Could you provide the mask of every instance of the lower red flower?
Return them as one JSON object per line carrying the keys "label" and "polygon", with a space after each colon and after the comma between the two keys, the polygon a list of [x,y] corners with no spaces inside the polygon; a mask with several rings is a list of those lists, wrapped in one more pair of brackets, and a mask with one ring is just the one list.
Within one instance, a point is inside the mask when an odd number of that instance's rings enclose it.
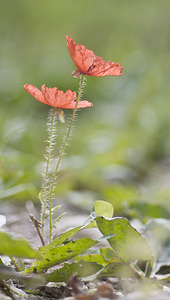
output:
{"label": "lower red flower", "polygon": [[[70,109],[74,109],[76,104],[76,100],[77,96],[75,90],[73,93],[70,89],[65,92],[61,91],[56,87],[52,88],[47,88],[45,84],[44,83],[41,87],[41,91],[37,88],[34,86],[30,84],[29,85],[25,84],[23,88],[37,100],[47,105],[57,108]],[[89,107],[93,106],[93,104],[85,100],[79,102],[77,108],[82,108]]]}

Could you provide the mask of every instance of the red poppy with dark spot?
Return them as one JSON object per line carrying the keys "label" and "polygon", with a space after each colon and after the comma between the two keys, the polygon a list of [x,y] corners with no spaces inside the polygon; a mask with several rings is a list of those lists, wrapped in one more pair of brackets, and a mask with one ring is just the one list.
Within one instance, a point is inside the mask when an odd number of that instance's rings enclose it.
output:
{"label": "red poppy with dark spot", "polygon": [[[36,99],[41,102],[47,105],[57,108],[70,109],[74,109],[76,104],[76,100],[77,96],[75,90],[73,93],[70,89],[65,92],[61,91],[56,87],[52,88],[47,88],[45,84],[44,83],[41,87],[41,91],[37,88],[34,86],[30,84],[29,85],[25,84],[24,89]],[[89,107],[93,106],[93,104],[85,100],[79,102],[77,108],[82,108]]]}
{"label": "red poppy with dark spot", "polygon": [[95,55],[94,52],[88,49],[83,45],[76,44],[74,40],[67,35],[66,37],[67,41],[67,44],[70,55],[78,69],[78,70],[73,71],[73,76],[78,77],[82,74],[90,76],[94,76],[98,77],[103,76],[118,76],[122,75],[122,71],[123,67],[121,67],[119,63],[111,62],[112,61],[105,62],[102,58]]}

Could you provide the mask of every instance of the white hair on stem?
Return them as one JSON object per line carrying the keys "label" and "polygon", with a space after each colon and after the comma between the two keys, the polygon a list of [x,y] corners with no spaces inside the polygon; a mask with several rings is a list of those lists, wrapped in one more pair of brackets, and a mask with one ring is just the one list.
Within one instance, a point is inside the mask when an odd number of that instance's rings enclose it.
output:
{"label": "white hair on stem", "polygon": [[51,108],[48,115],[47,122],[47,126],[48,138],[46,142],[47,144],[45,154],[44,156],[46,161],[46,166],[43,172],[42,173],[43,181],[42,179],[42,184],[41,203],[41,217],[42,233],[42,237],[44,233],[44,231],[45,221],[47,217],[48,213],[49,205],[50,185],[51,179],[50,181],[51,173],[51,160],[53,156],[53,152],[55,148],[56,144],[56,140],[57,136],[56,132],[57,128],[57,113],[55,108]]}

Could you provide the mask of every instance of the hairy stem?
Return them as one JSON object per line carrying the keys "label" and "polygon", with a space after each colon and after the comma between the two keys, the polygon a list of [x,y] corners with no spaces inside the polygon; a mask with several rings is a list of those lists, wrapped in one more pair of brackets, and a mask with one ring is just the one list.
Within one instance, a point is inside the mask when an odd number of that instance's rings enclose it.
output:
{"label": "hairy stem", "polygon": [[50,115],[49,113],[49,121],[51,125],[49,134],[49,138],[47,154],[48,154],[47,159],[47,161],[45,173],[44,184],[42,197],[43,199],[43,203],[41,219],[41,229],[42,239],[44,235],[44,226],[46,214],[47,206],[47,186],[49,170],[51,154],[52,150],[53,138],[53,133],[55,120],[56,108],[53,108],[52,114]]}
{"label": "hairy stem", "polygon": [[59,166],[67,143],[71,130],[75,116],[76,111],[77,109],[78,103],[82,95],[83,83],[84,75],[81,75],[79,90],[77,100],[76,98],[76,103],[69,126],[68,130],[66,135],[61,149],[60,152],[56,166],[55,171],[53,175],[53,178],[50,191],[49,204],[49,243],[51,243],[52,237],[52,197],[55,181]]}

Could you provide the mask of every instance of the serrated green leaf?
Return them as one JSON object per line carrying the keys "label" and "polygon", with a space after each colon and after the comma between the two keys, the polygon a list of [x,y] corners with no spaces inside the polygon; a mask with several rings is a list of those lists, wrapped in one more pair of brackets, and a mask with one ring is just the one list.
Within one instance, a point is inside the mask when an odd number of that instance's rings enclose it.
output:
{"label": "serrated green leaf", "polygon": [[77,277],[87,277],[92,275],[95,274],[100,271],[103,267],[95,262],[87,262],[81,261],[77,263],[68,264],[64,264],[64,267],[61,268],[57,270],[50,274],[45,275],[46,280],[50,282],[66,282],[72,275],[72,274],[76,272],[77,273]]}
{"label": "serrated green leaf", "polygon": [[32,248],[30,244],[29,244],[27,240],[23,239],[20,238],[16,239],[12,237],[8,234],[4,232],[0,232],[0,254],[3,255],[19,257],[30,258],[34,259],[36,258],[40,258],[40,253]]}
{"label": "serrated green leaf", "polygon": [[99,200],[95,202],[94,207],[94,208],[96,215],[101,216],[108,217],[106,218],[111,218],[113,217],[114,209],[112,204],[108,202]]}
{"label": "serrated green leaf", "polygon": [[57,237],[54,241],[47,245],[48,246],[40,247],[40,249],[41,253],[43,254],[47,252],[55,247],[57,247],[61,245],[67,240],[74,236],[82,227],[83,226],[78,226],[80,227],[77,227],[67,231],[68,232],[63,233]]}
{"label": "serrated green leaf", "polygon": [[86,224],[85,224],[81,226],[76,227],[65,232],[61,234],[52,242],[46,246],[42,247],[40,247],[40,251],[43,253],[48,252],[49,250],[54,248],[54,247],[62,245],[64,242],[68,240],[72,237],[78,232],[82,229],[87,229],[89,224],[89,223],[93,223],[92,220],[92,218],[89,218],[89,220],[87,220]]}
{"label": "serrated green leaf", "polygon": [[129,263],[136,260],[152,260],[152,252],[150,247],[147,241],[137,230],[132,227],[127,219],[123,218],[117,218],[107,219],[103,217],[96,217],[96,222],[99,229],[103,235],[114,234],[115,234],[115,236],[108,239],[108,241],[113,249],[115,253],[116,256],[121,259],[122,262]]}
{"label": "serrated green leaf", "polygon": [[50,248],[49,247],[49,251],[44,251],[43,246],[40,250],[40,252],[43,258],[34,262],[31,268],[24,271],[27,272],[32,272],[35,267],[38,272],[44,270],[45,270],[55,265],[68,260],[72,258],[77,255],[82,253],[89,248],[97,244],[97,242],[91,239],[87,238],[83,238],[75,241],[70,241],[68,244],[56,247]]}

